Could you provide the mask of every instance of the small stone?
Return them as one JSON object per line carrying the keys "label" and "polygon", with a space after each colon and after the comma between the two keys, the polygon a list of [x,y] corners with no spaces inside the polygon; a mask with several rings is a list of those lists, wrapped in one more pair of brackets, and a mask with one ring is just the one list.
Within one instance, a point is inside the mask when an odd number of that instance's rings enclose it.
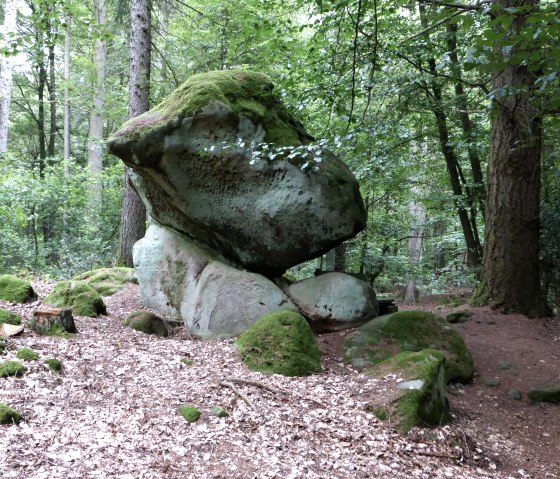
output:
{"label": "small stone", "polygon": [[179,412],[182,417],[188,422],[192,423],[198,421],[201,415],[201,413],[199,409],[193,406],[183,406],[179,408]]}
{"label": "small stone", "polygon": [[543,402],[560,403],[560,382],[552,382],[552,383],[536,385],[529,391],[528,395],[529,399],[535,402]]}
{"label": "small stone", "polygon": [[213,406],[211,409],[211,414],[213,415],[221,418],[230,416],[229,415],[229,414],[225,409],[220,406]]}
{"label": "small stone", "polygon": [[510,362],[504,361],[500,361],[498,364],[498,368],[501,370],[510,370],[513,366]]}
{"label": "small stone", "polygon": [[522,398],[522,394],[520,390],[516,389],[509,389],[507,393],[509,398],[516,400],[521,400]]}
{"label": "small stone", "polygon": [[483,378],[482,381],[482,383],[489,387],[495,387],[499,386],[501,382],[499,378]]}

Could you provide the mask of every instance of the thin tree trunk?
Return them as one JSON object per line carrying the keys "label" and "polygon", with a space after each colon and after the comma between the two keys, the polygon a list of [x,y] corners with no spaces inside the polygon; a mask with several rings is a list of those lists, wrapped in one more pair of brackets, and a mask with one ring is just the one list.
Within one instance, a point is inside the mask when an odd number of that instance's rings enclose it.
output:
{"label": "thin tree trunk", "polygon": [[[9,119],[12,85],[13,57],[10,56],[0,55],[0,154],[7,152],[8,141]],[[17,0],[6,0],[4,10],[4,22],[2,26],[2,32],[5,36],[4,41],[0,43],[0,47],[4,47],[9,43],[5,40],[10,39],[9,35],[16,32]]]}
{"label": "thin tree trunk", "polygon": [[[149,110],[149,90],[151,51],[151,0],[133,0],[131,7],[130,71],[129,88],[129,119]],[[132,249],[134,243],[143,237],[145,233],[146,214],[144,205],[132,187],[129,181],[129,172],[125,170],[123,205],[121,218],[119,263],[129,266],[133,266]]]}
{"label": "thin tree trunk", "polygon": [[[48,63],[49,67],[49,80],[47,83],[47,87],[49,95],[49,110],[50,114],[49,137],[47,151],[47,155],[50,159],[50,164],[52,164],[52,159],[55,155],[56,138],[57,130],[56,97],[56,86],[55,63],[55,47],[52,43],[49,47]],[[49,21],[49,37],[52,37],[52,28]]]}
{"label": "thin tree trunk", "polygon": [[[424,227],[426,215],[424,206],[414,200],[409,203],[410,227],[410,235],[408,248],[409,250],[409,260],[414,269],[418,268],[422,261],[423,254]],[[405,300],[416,302],[418,299],[418,293],[417,282],[415,278],[410,278],[406,285]],[[418,195],[417,190],[412,193]]]}
{"label": "thin tree trunk", "polygon": [[[70,24],[70,17],[67,16],[65,22],[66,23],[65,32],[64,63],[64,124],[63,141],[64,145],[63,158],[63,169],[64,181],[65,197],[68,197],[66,192],[68,181],[70,174],[70,157],[71,153],[70,134],[70,121],[71,117],[70,94],[69,88],[70,82],[70,53],[71,47]],[[68,250],[69,243],[68,234],[68,217],[66,205],[63,211],[63,226],[62,239],[63,249],[62,256],[65,257]]]}

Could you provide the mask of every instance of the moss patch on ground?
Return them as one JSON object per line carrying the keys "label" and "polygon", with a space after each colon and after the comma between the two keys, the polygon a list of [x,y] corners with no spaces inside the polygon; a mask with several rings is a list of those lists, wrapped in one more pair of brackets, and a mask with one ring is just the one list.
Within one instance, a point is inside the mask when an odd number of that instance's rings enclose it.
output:
{"label": "moss patch on ground", "polygon": [[474,367],[471,355],[462,337],[444,320],[430,313],[419,311],[404,311],[377,318],[358,329],[352,338],[345,343],[345,357],[348,362],[359,368],[368,368],[403,351],[411,351],[416,352],[425,349],[434,349],[442,352],[446,356],[445,375],[445,382],[467,382],[471,379],[474,372]]}
{"label": "moss patch on ground", "polygon": [[102,268],[86,272],[74,277],[73,280],[82,281],[93,287],[101,296],[110,296],[120,291],[126,283],[138,284],[138,280],[135,272],[133,268],[119,267],[112,268]]}
{"label": "moss patch on ground", "polygon": [[464,322],[470,317],[473,315],[473,312],[469,310],[459,310],[461,311],[456,311],[449,313],[446,317],[446,321],[450,323],[460,323]]}
{"label": "moss patch on ground", "polygon": [[54,358],[50,358],[50,359],[45,360],[45,364],[54,372],[60,372],[62,369],[62,362],[58,359]]}
{"label": "moss patch on ground", "polygon": [[378,418],[386,417],[401,433],[406,433],[414,426],[434,426],[448,422],[450,418],[447,400],[445,396],[444,367],[445,357],[441,352],[430,349],[426,349],[419,352],[404,351],[378,364],[370,369],[367,373],[380,377],[393,373],[405,380],[394,384],[390,401],[385,404],[370,405],[370,409],[374,411]]}
{"label": "moss patch on ground", "polygon": [[156,335],[162,337],[168,336],[168,328],[164,320],[155,314],[149,311],[138,311],[129,315],[126,319],[123,324],[143,333]]}
{"label": "moss patch on ground", "polygon": [[95,317],[106,312],[106,307],[99,293],[91,286],[83,282],[71,280],[72,281],[63,281],[57,284],[53,290],[47,297],[44,302],[51,305],[64,308],[71,308],[73,313],[80,316]]}
{"label": "moss patch on ground", "polygon": [[22,377],[26,373],[27,369],[20,363],[16,361],[7,361],[0,364],[0,378],[5,378],[9,376]]}
{"label": "moss patch on ground", "polygon": [[16,354],[16,358],[21,360],[28,361],[34,361],[38,359],[39,357],[37,353],[30,348],[23,348],[19,350],[18,350]]}
{"label": "moss patch on ground", "polygon": [[191,423],[195,422],[199,420],[201,416],[201,413],[199,409],[193,406],[181,406],[179,409],[179,413],[186,421]]}
{"label": "moss patch on ground", "polygon": [[0,424],[17,424],[23,420],[23,416],[19,413],[5,404],[0,403]]}
{"label": "moss patch on ground", "polygon": [[7,310],[1,309],[0,310],[0,323],[2,323],[14,325],[20,325],[21,323],[21,319],[18,315]]}
{"label": "moss patch on ground", "polygon": [[30,282],[23,280],[12,275],[0,275],[0,299],[6,301],[14,303],[24,303],[31,299],[38,297],[32,287]]}
{"label": "moss patch on ground", "polygon": [[320,353],[311,329],[304,317],[297,313],[286,311],[280,311],[266,316],[260,319],[237,339],[236,345],[244,362],[251,370],[269,374],[281,374],[287,376],[305,376],[321,371]]}

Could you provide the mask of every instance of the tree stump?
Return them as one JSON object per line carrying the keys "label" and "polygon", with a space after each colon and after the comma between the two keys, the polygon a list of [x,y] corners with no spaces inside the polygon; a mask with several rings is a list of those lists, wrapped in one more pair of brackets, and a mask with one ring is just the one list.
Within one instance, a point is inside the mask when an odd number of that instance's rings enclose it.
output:
{"label": "tree stump", "polygon": [[72,314],[72,310],[68,309],[48,307],[42,307],[34,312],[34,316],[27,324],[28,328],[41,335],[50,334],[59,334],[62,332],[73,333],[77,333],[77,331]]}

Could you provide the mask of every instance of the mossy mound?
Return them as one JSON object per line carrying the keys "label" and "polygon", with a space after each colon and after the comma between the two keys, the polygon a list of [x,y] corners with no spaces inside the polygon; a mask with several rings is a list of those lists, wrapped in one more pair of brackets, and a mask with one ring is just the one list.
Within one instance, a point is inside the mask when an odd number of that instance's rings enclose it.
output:
{"label": "mossy mound", "polygon": [[0,299],[6,301],[14,303],[24,303],[31,299],[38,297],[29,282],[12,275],[0,275]]}
{"label": "mossy mound", "polygon": [[130,327],[135,330],[148,334],[152,334],[163,337],[168,336],[168,328],[163,319],[151,312],[147,311],[138,311],[129,315],[126,319],[123,324]]}
{"label": "mossy mound", "polygon": [[17,424],[23,420],[23,416],[19,413],[5,404],[0,403],[0,424]]}
{"label": "mossy mound", "polygon": [[402,433],[406,433],[415,426],[434,426],[448,422],[450,418],[447,400],[445,396],[444,366],[445,357],[441,352],[431,349],[426,349],[419,352],[404,351],[372,367],[367,373],[380,377],[390,374],[396,374],[405,380],[389,386],[389,393],[384,404],[373,404],[367,407],[381,420],[390,420],[393,426]]}
{"label": "mossy mound", "polygon": [[236,345],[244,362],[251,370],[269,374],[280,374],[286,376],[304,376],[321,371],[320,358],[320,353],[310,327],[304,317],[297,313],[286,311],[280,311],[266,316],[260,319],[237,339]]}
{"label": "mossy mound", "polygon": [[449,295],[451,296],[444,297],[440,299],[437,303],[437,306],[445,306],[454,308],[464,304],[466,302],[464,298],[460,296],[456,295]]}
{"label": "mossy mound", "polygon": [[62,362],[58,359],[54,358],[50,358],[50,359],[45,360],[45,364],[54,372],[61,372],[62,368]]}
{"label": "mossy mound", "polygon": [[91,286],[83,282],[71,280],[72,281],[63,281],[57,284],[53,290],[47,297],[44,302],[51,305],[64,308],[65,307],[72,309],[73,314],[81,316],[94,317],[106,313],[106,307],[99,293]]}
{"label": "mossy mound", "polygon": [[549,402],[557,404],[560,404],[560,380],[549,384],[537,385],[532,388],[531,389],[528,394],[528,398],[532,401],[537,402]]}
{"label": "mossy mound", "polygon": [[195,422],[199,420],[201,416],[201,413],[199,409],[193,406],[183,406],[179,408],[179,413],[186,421],[191,423]]}
{"label": "mossy mound", "polygon": [[21,323],[21,319],[18,315],[7,310],[1,309],[0,310],[0,323],[2,323],[14,325],[20,325]]}
{"label": "mossy mound", "polygon": [[22,377],[26,373],[27,369],[20,363],[16,361],[7,361],[0,364],[0,378],[5,378],[9,376]]}
{"label": "mossy mound", "polygon": [[110,296],[120,291],[126,283],[138,284],[138,280],[135,272],[133,268],[119,267],[113,268],[102,268],[86,272],[74,277],[73,280],[82,281],[92,286],[101,296]]}
{"label": "mossy mound", "polygon": [[446,317],[446,321],[450,323],[461,323],[466,322],[467,319],[473,315],[473,312],[469,310],[458,310],[460,311],[456,311],[449,313]]}
{"label": "mossy mound", "polygon": [[0,337],[0,355],[5,354],[5,350],[7,349],[7,345],[5,339],[2,337]]}
{"label": "mossy mound", "polygon": [[16,358],[25,361],[34,361],[38,359],[39,357],[37,353],[30,348],[23,348],[19,350],[18,350],[16,354]]}
{"label": "mossy mound", "polygon": [[446,356],[445,375],[445,382],[467,382],[471,379],[474,372],[474,367],[471,355],[462,337],[444,320],[430,313],[419,311],[403,311],[374,319],[357,330],[353,337],[344,344],[346,361],[359,368],[368,368],[403,351],[420,351],[424,349],[434,349],[442,352]]}

